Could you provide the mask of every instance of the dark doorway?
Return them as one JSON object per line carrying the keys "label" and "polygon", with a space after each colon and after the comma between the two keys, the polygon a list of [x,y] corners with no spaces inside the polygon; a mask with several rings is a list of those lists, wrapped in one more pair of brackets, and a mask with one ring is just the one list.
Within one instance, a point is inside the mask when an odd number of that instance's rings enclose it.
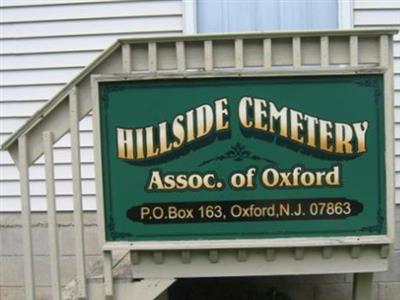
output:
{"label": "dark doorway", "polygon": [[266,280],[266,278],[258,277],[236,277],[234,278],[209,278],[179,279],[169,290],[169,300],[291,300],[291,298],[283,292],[282,287],[275,287],[283,284],[276,277],[271,280]]}

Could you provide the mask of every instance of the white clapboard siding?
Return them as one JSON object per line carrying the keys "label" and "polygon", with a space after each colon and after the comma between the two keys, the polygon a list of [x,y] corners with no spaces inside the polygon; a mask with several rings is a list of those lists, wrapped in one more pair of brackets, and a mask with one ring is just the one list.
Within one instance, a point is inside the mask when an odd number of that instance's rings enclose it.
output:
{"label": "white clapboard siding", "polygon": [[7,139],[9,136],[9,134],[5,133],[0,133],[0,144],[4,143]]}
{"label": "white clapboard siding", "polygon": [[8,118],[3,117],[0,121],[0,123],[1,131],[7,133],[11,133],[13,132],[26,122],[29,118],[27,117],[18,117],[14,116],[16,117],[6,117]]}
{"label": "white clapboard siding", "polygon": [[[54,151],[54,157],[55,163],[71,163],[71,153],[70,148],[56,148]],[[81,162],[84,163],[94,163],[93,149],[92,147],[81,147]],[[0,154],[0,158],[1,168],[5,165],[13,165],[13,162],[10,155],[6,152],[1,150]],[[44,164],[44,160],[41,156],[36,162],[40,164]]]}
{"label": "white clapboard siding", "polygon": [[[0,182],[0,188],[2,192],[5,197],[11,196],[16,196],[20,195],[20,185],[18,181],[11,181],[7,182]],[[70,196],[73,195],[72,186],[72,180],[56,180],[55,183],[56,194],[65,196],[68,195]],[[44,180],[30,180],[30,194],[33,196],[46,196],[46,188]],[[90,179],[91,180],[81,179],[82,195],[95,195],[95,184],[94,180]]]}
{"label": "white clapboard siding", "polygon": [[16,54],[3,55],[2,58],[3,61],[2,66],[2,70],[28,70],[32,69],[36,70],[43,69],[74,68],[79,67],[81,68],[87,65],[97,57],[102,51],[88,51],[86,52],[56,53],[46,53],[40,54],[36,53],[32,54],[24,54],[20,55]]}
{"label": "white clapboard siding", "polygon": [[[21,207],[19,199],[19,196],[13,197],[8,197],[2,196],[0,203],[0,211],[5,212],[9,211],[10,212],[16,211],[20,211]],[[73,200],[72,196],[68,196],[56,195],[56,204],[57,210],[73,210]],[[46,200],[46,196],[32,196],[30,199],[31,207],[38,211],[42,211],[47,209]],[[88,210],[96,210],[96,195],[83,195],[82,197],[85,209]]]}
{"label": "white clapboard siding", "polygon": [[41,6],[56,5],[71,4],[69,3],[78,4],[96,3],[107,2],[118,1],[120,2],[127,1],[125,0],[2,0],[2,6],[7,7],[30,7]]}
{"label": "white clapboard siding", "polygon": [[395,74],[394,77],[394,86],[395,90],[400,90],[400,72],[399,70],[395,70],[395,72],[399,72]]}
{"label": "white clapboard siding", "polygon": [[360,10],[355,14],[354,21],[358,26],[368,26],[368,25],[373,23],[375,25],[400,25],[400,20],[398,15],[398,11],[394,9],[386,10],[379,10],[379,18],[376,17],[377,12],[374,10]]}
{"label": "white clapboard siding", "polygon": [[400,57],[400,38],[398,33],[397,35],[393,36],[398,38],[398,40],[394,40],[393,47],[393,52],[395,57]]}
{"label": "white clapboard siding", "polygon": [[28,101],[47,100],[51,98],[55,94],[65,85],[63,84],[50,84],[48,85],[41,85],[10,87],[5,87],[0,85],[0,93],[1,101]]}
{"label": "white clapboard siding", "polygon": [[400,173],[398,172],[396,172],[395,175],[395,186],[396,188],[400,188]]}
{"label": "white clapboard siding", "polygon": [[25,38],[62,36],[85,35],[98,35],[100,31],[104,34],[114,33],[124,33],[129,32],[133,34],[137,32],[153,32],[160,28],[169,27],[173,30],[178,30],[181,25],[181,16],[161,16],[159,17],[137,18],[106,19],[94,20],[78,20],[56,21],[33,23],[22,23],[2,24],[3,31],[2,38]]}
{"label": "white clapboard siding", "polygon": [[139,2],[128,2],[110,3],[112,2],[97,3],[95,12],[93,9],[93,3],[83,3],[78,6],[74,5],[59,5],[47,6],[45,10],[42,6],[33,7],[20,7],[14,8],[10,7],[4,10],[3,16],[1,22],[2,23],[29,22],[40,22],[58,20],[94,19],[105,19],[129,17],[164,16],[182,14],[180,1],[164,1],[150,1],[146,6]]}
{"label": "white clapboard siding", "polygon": [[41,76],[37,76],[38,70],[28,70],[6,71],[0,71],[0,81],[3,86],[19,86],[30,85],[53,84],[63,84],[68,81],[72,78],[79,74],[81,68],[76,68],[50,69],[40,70]]}
{"label": "white clapboard siding", "polygon": [[[400,70],[400,59],[397,59],[397,57],[395,57],[394,64],[394,69],[396,70]],[[399,56],[398,58],[400,58]]]}
{"label": "white clapboard siding", "polygon": [[[0,120],[1,129],[2,133],[4,133],[9,134],[13,132],[26,122],[29,118],[30,117],[25,116],[21,117],[15,116],[11,116],[13,117],[7,116],[9,117],[2,117]],[[91,130],[92,130],[92,123],[90,115],[81,121],[80,125],[80,129],[84,131]],[[22,105],[24,104],[23,102]]]}
{"label": "white clapboard siding", "polygon": [[[39,109],[46,101],[47,100],[33,100],[29,101],[8,101],[0,102],[0,118],[5,117],[27,117],[31,115],[33,111],[35,111]],[[2,139],[1,134],[0,135],[0,139]]]}
{"label": "white clapboard siding", "polygon": [[[4,133],[8,134],[13,132],[26,122],[29,118],[29,116],[17,116],[17,114],[13,116],[6,116],[1,117],[0,121],[1,129],[2,133]],[[81,121],[80,126],[80,130],[85,131],[92,130],[92,123],[91,116],[87,116]],[[25,105],[25,101],[20,104]]]}
{"label": "white clapboard siding", "polygon": [[354,7],[357,9],[375,10],[388,9],[400,9],[400,1],[396,0],[354,0]]}
{"label": "white clapboard siding", "polygon": [[[61,180],[72,179],[72,169],[70,163],[58,163],[54,165],[54,176],[56,180],[61,179]],[[0,172],[0,181],[18,181],[19,177],[18,172],[13,165],[2,165],[2,172]],[[45,172],[43,164],[36,164],[30,168],[30,175],[37,180],[45,180]],[[95,175],[94,164],[92,163],[82,163],[82,172],[81,177],[84,179],[94,179]]]}
{"label": "white clapboard siding", "polygon": [[[40,107],[117,39],[136,36],[168,34],[178,34],[183,32],[183,1],[178,0],[20,0],[0,0],[0,142],[5,141],[8,136],[29,119]],[[58,209],[73,209],[71,180],[72,176],[70,142],[70,137],[68,133],[55,144],[54,149],[56,195]],[[91,116],[87,116],[80,123],[80,129],[82,188],[85,209],[95,209],[92,120]],[[0,211],[20,210],[18,173],[9,154],[0,150]],[[46,210],[44,160],[41,156],[30,169],[33,210]]]}
{"label": "white clapboard siding", "polygon": [[[0,48],[0,54],[27,54],[50,53],[63,53],[74,52],[74,53],[86,51],[100,51],[106,48],[119,38],[130,37],[134,34],[128,31],[127,33],[110,34],[104,35],[78,36],[42,38],[26,39],[27,38],[13,39],[6,39],[0,40],[2,44]],[[147,32],[135,33],[136,37],[153,35],[168,34],[177,34],[181,33],[181,30],[175,30],[165,27],[153,32]]]}
{"label": "white clapboard siding", "polygon": [[[380,26],[387,25],[400,29],[400,0],[383,0],[379,1],[373,0],[353,0],[354,8],[354,27]],[[400,203],[400,36],[398,33],[394,38],[395,41],[393,49],[394,61],[394,108],[395,134],[395,184],[396,190],[395,195],[397,203]]]}
{"label": "white clapboard siding", "polygon": [[[80,135],[80,143],[81,147],[93,147],[93,135],[92,131],[88,131],[84,132],[81,132]],[[54,146],[55,149],[60,148],[67,148],[71,146],[71,143],[70,134],[68,133],[59,140]]]}

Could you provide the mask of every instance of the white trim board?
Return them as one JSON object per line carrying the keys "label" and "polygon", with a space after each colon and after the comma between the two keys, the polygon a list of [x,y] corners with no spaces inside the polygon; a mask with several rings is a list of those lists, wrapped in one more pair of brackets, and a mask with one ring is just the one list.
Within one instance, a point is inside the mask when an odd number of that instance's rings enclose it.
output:
{"label": "white trim board", "polygon": [[353,0],[337,0],[338,6],[338,28],[341,29],[349,29],[353,28],[353,23],[354,13],[353,15],[354,7]]}

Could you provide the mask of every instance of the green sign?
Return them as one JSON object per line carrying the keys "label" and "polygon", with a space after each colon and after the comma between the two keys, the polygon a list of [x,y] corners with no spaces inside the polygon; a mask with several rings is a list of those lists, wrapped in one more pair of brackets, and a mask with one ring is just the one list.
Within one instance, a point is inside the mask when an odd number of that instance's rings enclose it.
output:
{"label": "green sign", "polygon": [[386,234],[386,207],[383,79],[381,75],[334,76],[271,78],[266,77],[123,81],[99,82],[99,100],[106,237],[106,241],[147,241],[311,237],[362,236]]}

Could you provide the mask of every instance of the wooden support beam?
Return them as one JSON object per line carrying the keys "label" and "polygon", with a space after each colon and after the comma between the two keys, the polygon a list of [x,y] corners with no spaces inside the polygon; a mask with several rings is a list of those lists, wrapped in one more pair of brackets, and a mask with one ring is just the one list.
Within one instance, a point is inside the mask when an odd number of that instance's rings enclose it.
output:
{"label": "wooden support beam", "polygon": [[176,42],[176,47],[177,65],[177,71],[182,72],[183,72],[186,70],[186,66],[185,49],[185,45],[183,41],[180,41]]}
{"label": "wooden support beam", "polygon": [[213,69],[213,45],[211,40],[207,40],[209,41],[204,41],[204,67],[206,71],[212,71]]}
{"label": "wooden support beam", "polygon": [[148,70],[151,72],[156,72],[157,70],[157,44],[154,42],[149,42],[148,45]]}
{"label": "wooden support beam", "polygon": [[31,222],[30,198],[29,183],[29,170],[28,151],[27,138],[25,134],[18,139],[18,151],[21,194],[21,215],[23,238],[24,266],[25,294],[25,300],[35,300],[35,288],[34,275],[33,254],[32,239]]}
{"label": "wooden support beam", "polygon": [[191,261],[191,251],[187,250],[183,250],[181,253],[181,257],[182,263],[187,264],[189,264]]}
{"label": "wooden support beam", "polygon": [[354,273],[353,286],[353,300],[372,300],[372,289],[373,277],[373,273],[356,273],[355,275]]}
{"label": "wooden support beam", "polygon": [[78,297],[85,299],[87,298],[86,278],[85,252],[84,248],[83,217],[82,196],[81,187],[81,169],[80,150],[79,127],[79,113],[78,96],[77,88],[74,86],[69,95],[69,110],[70,122],[71,144],[72,168],[73,206],[75,244],[76,266],[77,270],[78,292]]}
{"label": "wooden support beam", "polygon": [[53,147],[54,141],[52,132],[45,131],[43,134],[43,141],[45,165],[46,190],[47,206],[48,228],[49,248],[50,264],[52,299],[57,300],[61,300],[61,284],[60,279],[59,252],[58,229],[56,213],[56,206],[54,174],[54,166]]}
{"label": "wooden support beam", "polygon": [[248,251],[245,249],[239,249],[237,253],[237,260],[240,262],[246,262],[248,258]]}
{"label": "wooden support beam", "polygon": [[130,251],[130,260],[132,265],[136,265],[140,264],[140,252],[136,251]]}
{"label": "wooden support beam", "polygon": [[320,56],[321,54],[320,61],[321,67],[323,67],[324,68],[329,66],[330,59],[329,58],[329,40],[328,36],[322,36],[320,39],[320,49],[321,47]]}
{"label": "wooden support beam", "polygon": [[331,247],[323,247],[322,250],[322,256],[324,259],[328,259],[332,258],[333,254],[333,248]]}
{"label": "wooden support beam", "polygon": [[305,253],[305,249],[301,247],[299,247],[294,249],[294,258],[297,260],[303,260],[304,258]]}
{"label": "wooden support beam", "polygon": [[164,255],[163,251],[154,251],[153,254],[153,258],[155,263],[158,264],[162,264],[164,261]]}
{"label": "wooden support beam", "polygon": [[122,47],[122,69],[123,73],[129,73],[132,71],[131,60],[131,45],[128,43],[123,43],[121,49]]}
{"label": "wooden support beam", "polygon": [[350,66],[353,67],[359,66],[358,65],[359,61],[358,52],[358,36],[350,36]]}
{"label": "wooden support beam", "polygon": [[243,39],[236,39],[235,42],[235,67],[238,69],[242,69],[244,65],[243,58]]}
{"label": "wooden support beam", "polygon": [[360,257],[361,253],[361,247],[359,246],[352,246],[351,249],[351,254],[350,252],[351,258],[356,259],[358,259]]}
{"label": "wooden support beam", "polygon": [[266,261],[267,261],[271,262],[275,260],[276,254],[276,250],[274,249],[266,249],[265,253],[265,257]]}
{"label": "wooden support beam", "polygon": [[385,259],[389,257],[390,247],[389,245],[382,245],[380,249],[380,257],[383,259]]}
{"label": "wooden support beam", "polygon": [[112,252],[110,251],[103,251],[104,274],[104,290],[106,298],[107,299],[112,299],[114,294],[113,278],[112,263]]}
{"label": "wooden support beam", "polygon": [[209,261],[212,263],[218,263],[219,259],[219,251],[217,250],[210,250],[209,253]]}
{"label": "wooden support beam", "polygon": [[301,38],[299,37],[294,37],[292,40],[292,48],[293,54],[292,52],[293,58],[293,66],[294,68],[298,68],[301,67]]}
{"label": "wooden support beam", "polygon": [[271,39],[268,38],[263,40],[263,49],[264,63],[264,67],[266,68],[270,68],[272,65],[272,50]]}
{"label": "wooden support beam", "polygon": [[380,66],[384,68],[387,68],[389,65],[389,57],[388,53],[389,45],[389,38],[387,35],[383,35],[381,36],[380,37]]}

